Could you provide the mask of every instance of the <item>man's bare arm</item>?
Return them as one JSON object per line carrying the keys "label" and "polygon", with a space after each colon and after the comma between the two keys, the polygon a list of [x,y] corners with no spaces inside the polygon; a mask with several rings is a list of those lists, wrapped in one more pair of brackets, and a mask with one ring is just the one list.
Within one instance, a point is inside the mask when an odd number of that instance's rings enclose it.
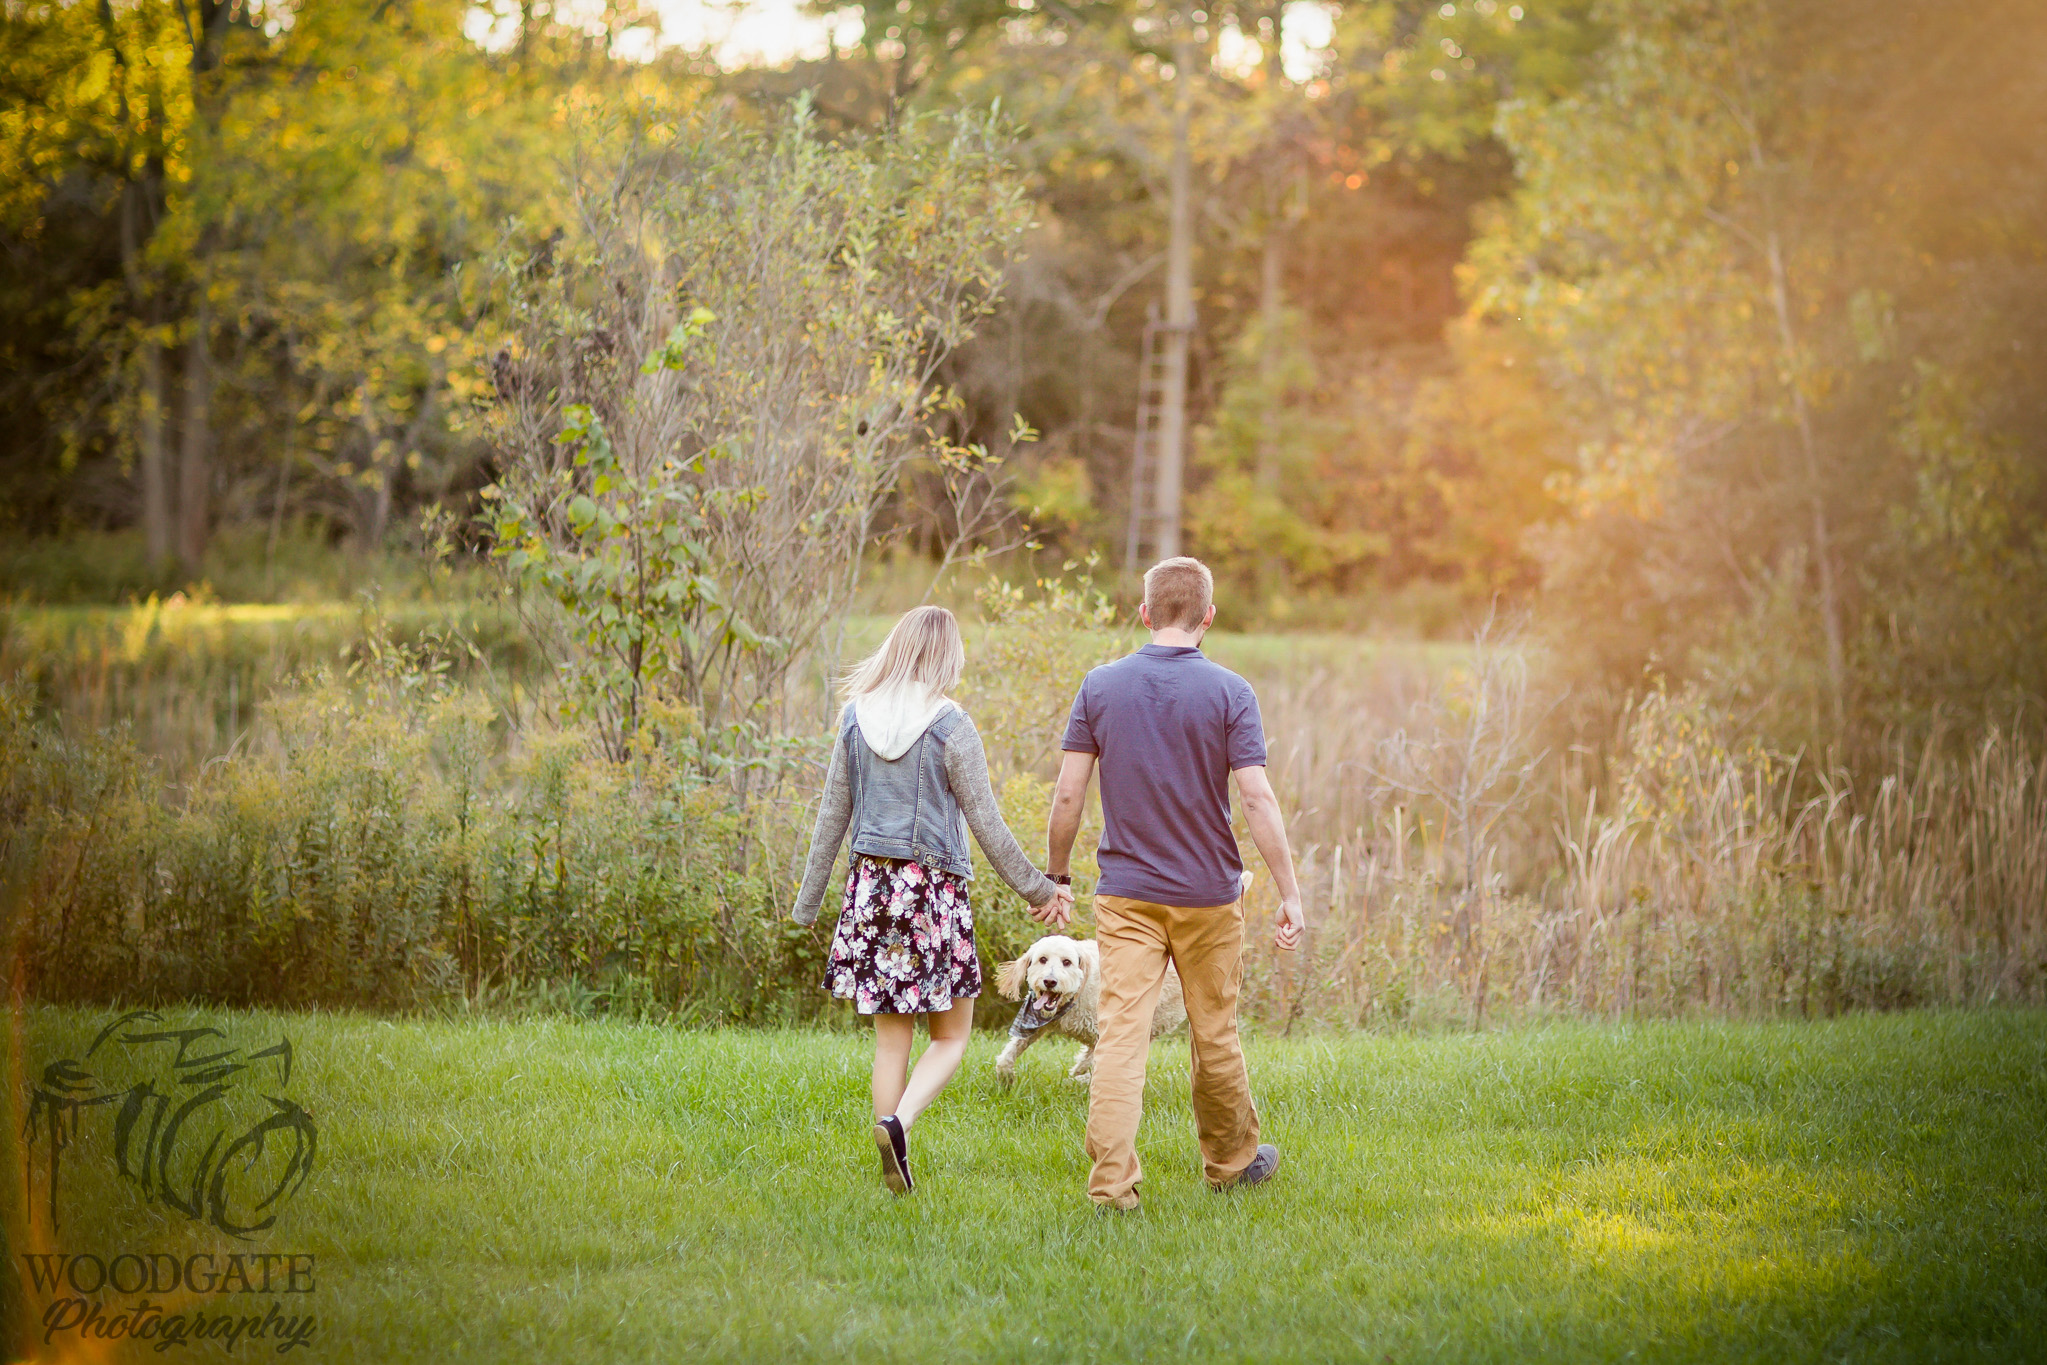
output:
{"label": "man's bare arm", "polygon": [[1282,950],[1293,950],[1299,943],[1304,926],[1300,894],[1280,806],[1262,764],[1234,770],[1253,840],[1273,877],[1282,901],[1275,922],[1275,946]]}
{"label": "man's bare arm", "polygon": [[[1088,787],[1096,764],[1096,755],[1067,750],[1063,755],[1048,821],[1048,873],[1056,876],[1069,874],[1071,854],[1078,832]],[[1065,902],[1054,907],[1056,914],[1040,916],[1045,922],[1063,925],[1071,918],[1071,896]]]}

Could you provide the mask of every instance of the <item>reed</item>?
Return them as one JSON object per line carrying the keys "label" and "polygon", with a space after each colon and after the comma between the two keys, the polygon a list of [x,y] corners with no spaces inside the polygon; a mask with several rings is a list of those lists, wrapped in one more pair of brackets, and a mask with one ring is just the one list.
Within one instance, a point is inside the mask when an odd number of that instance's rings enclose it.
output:
{"label": "reed", "polygon": [[[1452,749],[1470,739],[1474,709],[1453,683],[1422,704],[1435,730],[1398,732],[1359,718],[1398,713],[1372,701],[1370,683],[1303,709],[1273,688],[1267,702],[1298,832],[1311,931],[1297,958],[1279,956],[1256,934],[1248,978],[1252,1011],[1288,1026],[1301,1020],[1343,1025],[1484,1021],[1493,1016],[1812,1015],[1867,1008],[2039,1002],[2047,998],[2047,758],[2008,733],[1991,729],[1960,749],[1949,735],[1897,752],[1873,781],[1727,738],[1727,725],[1695,700],[1653,693],[1634,707],[1604,783],[1589,782],[1582,761],[1557,762],[1549,785],[1511,794],[1503,776],[1481,797],[1501,804],[1476,848],[1460,836],[1476,823],[1445,789],[1422,794],[1384,778],[1388,749]],[[1251,895],[1254,918],[1271,914],[1274,889],[1261,881]],[[1511,737],[1518,764],[1533,762],[1532,730]]]}

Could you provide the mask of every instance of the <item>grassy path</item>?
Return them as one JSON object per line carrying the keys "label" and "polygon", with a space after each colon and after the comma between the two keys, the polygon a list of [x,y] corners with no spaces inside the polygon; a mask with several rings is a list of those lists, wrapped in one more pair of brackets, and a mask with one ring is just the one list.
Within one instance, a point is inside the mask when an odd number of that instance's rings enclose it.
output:
{"label": "grassy path", "polygon": [[[1571,1026],[1474,1036],[1261,1040],[1252,1045],[1253,1085],[1286,1164],[1272,1187],[1220,1197],[1200,1185],[1180,1039],[1155,1051],[1145,1140],[1146,1208],[1135,1217],[1095,1217],[1082,1197],[1084,1094],[1061,1079],[1066,1044],[1034,1050],[1014,1093],[999,1093],[988,1070],[996,1040],[977,1038],[965,1075],[918,1130],[920,1193],[898,1201],[881,1190],[865,1128],[865,1037],[850,1034],[690,1033],[607,1025],[392,1022],[352,1017],[203,1015],[255,1047],[285,1032],[298,1056],[289,1092],[318,1115],[319,1167],[259,1249],[316,1254],[318,1337],[296,1360],[1515,1360],[2047,1359],[2047,1013],[1871,1016],[1804,1025]],[[192,1225],[144,1202],[110,1173],[109,1119],[88,1116],[67,1161],[65,1249],[199,1247]],[[83,1051],[107,1015],[37,1009],[25,1019],[26,1074]],[[166,1356],[130,1347],[136,1360],[230,1358],[214,1343]]]}

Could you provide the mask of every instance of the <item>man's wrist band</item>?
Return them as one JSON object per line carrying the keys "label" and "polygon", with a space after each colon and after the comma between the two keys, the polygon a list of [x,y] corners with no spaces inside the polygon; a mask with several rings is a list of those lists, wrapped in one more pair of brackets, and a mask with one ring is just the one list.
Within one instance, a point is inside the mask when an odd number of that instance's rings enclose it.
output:
{"label": "man's wrist band", "polygon": [[1049,880],[1058,885],[1067,886],[1071,886],[1073,880],[1070,874],[1047,874]]}

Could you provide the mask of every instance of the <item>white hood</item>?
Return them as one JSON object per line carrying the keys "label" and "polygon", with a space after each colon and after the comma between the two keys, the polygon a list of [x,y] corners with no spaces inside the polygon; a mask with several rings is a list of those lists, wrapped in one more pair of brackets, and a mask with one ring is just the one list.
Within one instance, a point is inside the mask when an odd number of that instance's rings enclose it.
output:
{"label": "white hood", "polygon": [[893,761],[901,757],[936,719],[954,704],[947,697],[932,692],[921,684],[914,683],[879,689],[862,695],[854,702],[855,716],[864,740],[877,756],[886,761]]}

